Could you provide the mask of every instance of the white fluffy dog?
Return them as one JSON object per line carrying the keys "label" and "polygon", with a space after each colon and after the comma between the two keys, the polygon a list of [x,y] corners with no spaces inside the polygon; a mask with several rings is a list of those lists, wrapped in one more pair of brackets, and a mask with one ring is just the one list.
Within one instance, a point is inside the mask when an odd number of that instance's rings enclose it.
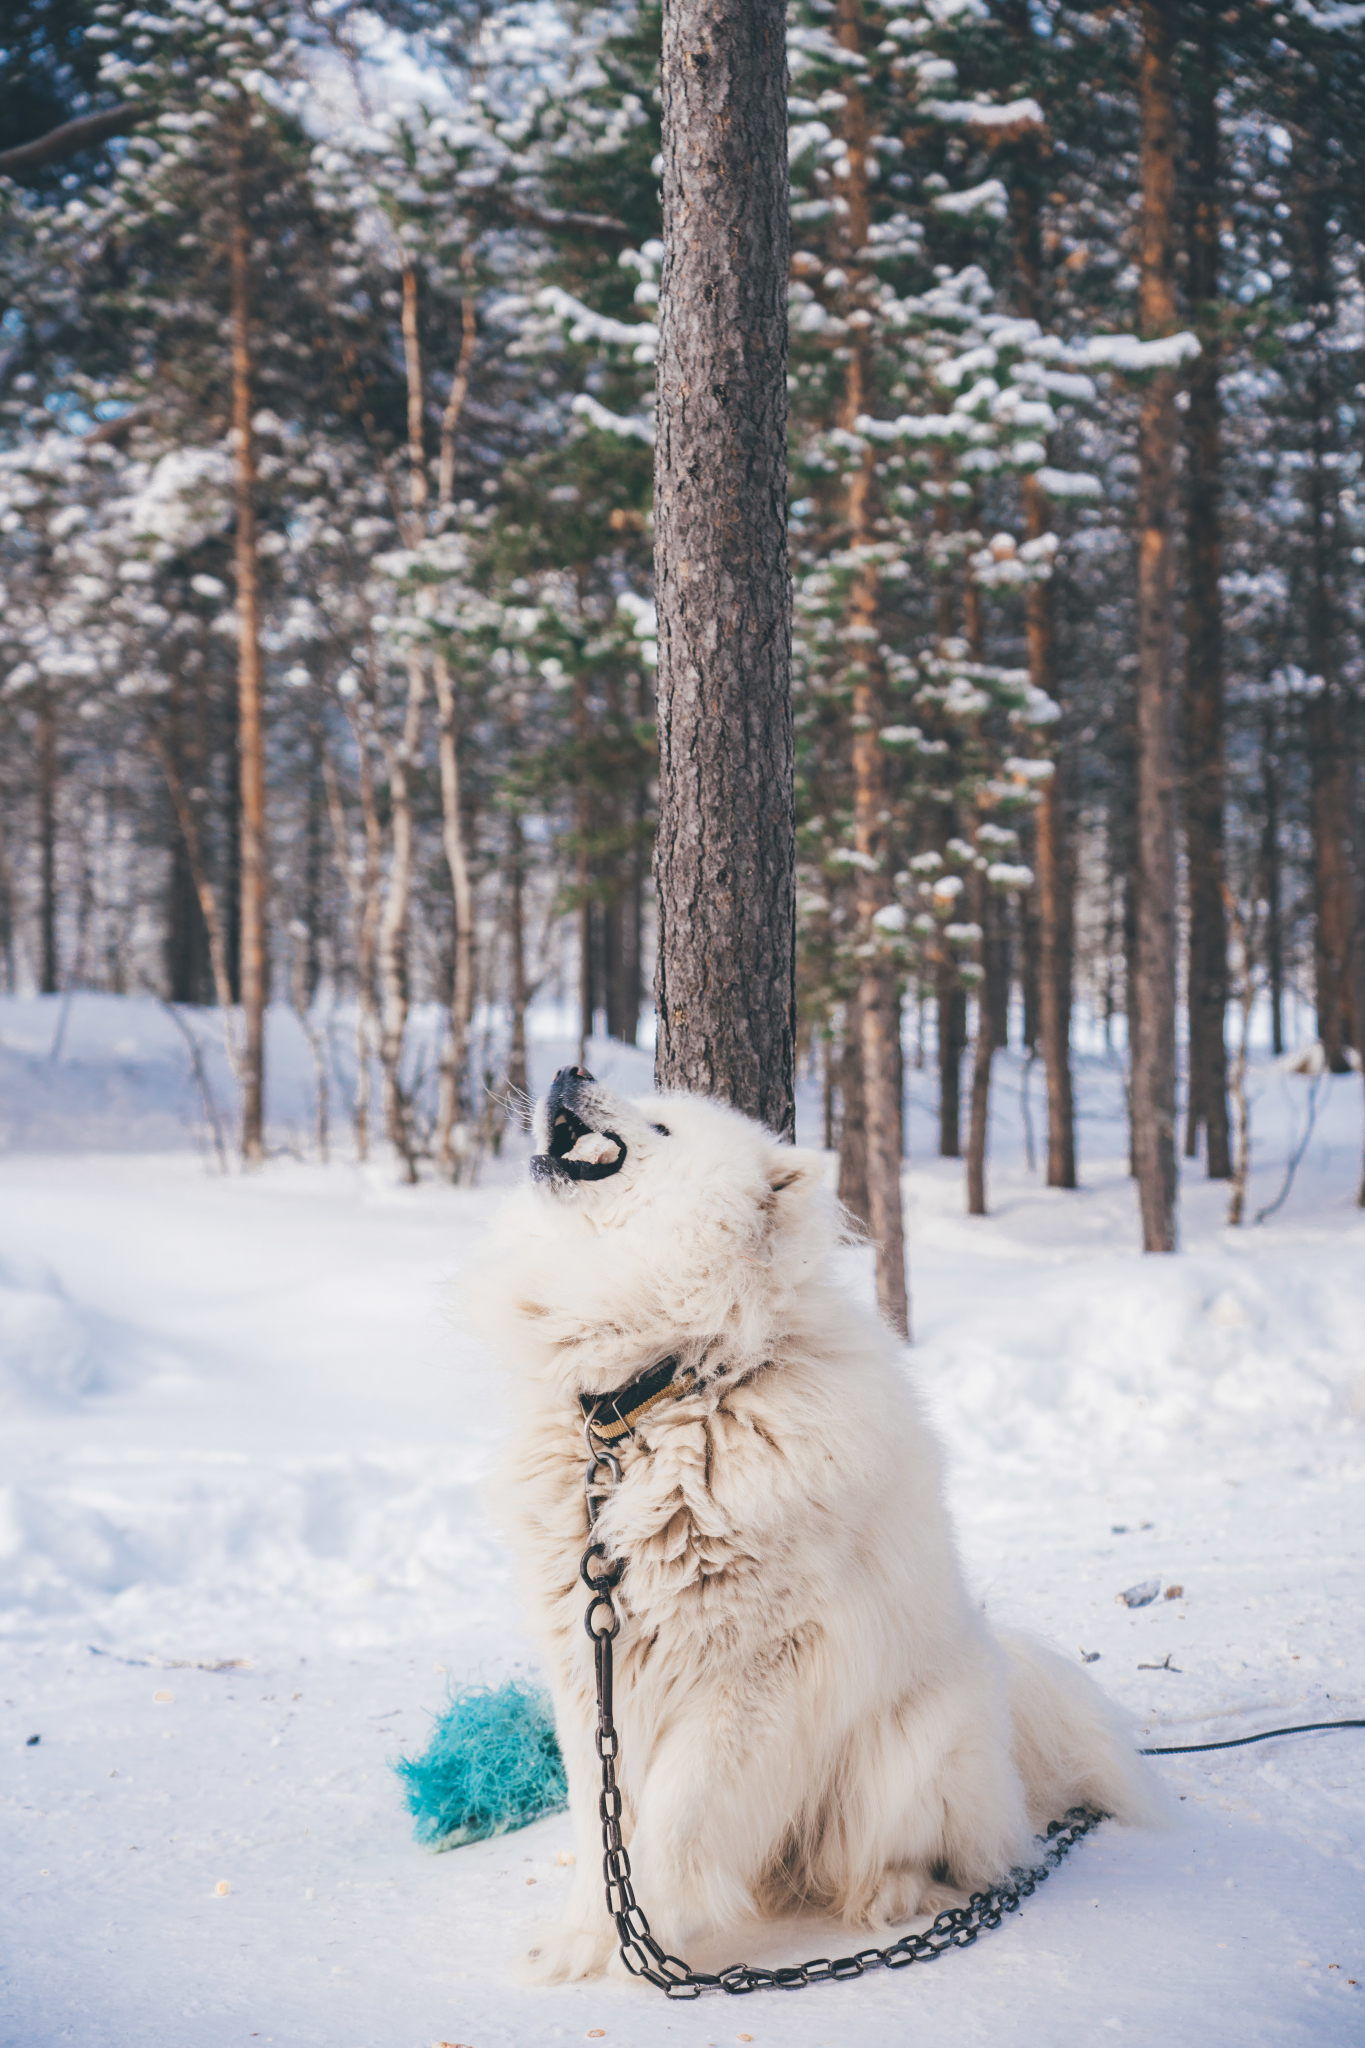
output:
{"label": "white fluffy dog", "polygon": [[508,1204],[479,1287],[485,1329],[519,1374],[518,1422],[498,1487],[551,1685],[579,1855],[565,1922],[531,1955],[532,1974],[547,1982],[602,1974],[616,1945],[602,1890],[594,1677],[579,1564],[588,1539],[582,1397],[613,1394],[670,1356],[697,1376],[689,1392],[675,1384],[618,1444],[624,1473],[597,1526],[609,1557],[624,1561],[614,1683],[625,1835],[637,1895],[664,1949],[685,1956],[689,1942],[749,1914],[815,1907],[876,1932],[955,1903],[1031,1858],[1031,1835],[1079,1803],[1133,1822],[1157,1819],[1161,1802],[1123,1719],[1085,1675],[1041,1644],[991,1632],[964,1585],[943,1500],[940,1453],[906,1377],[902,1347],[836,1282],[831,1256],[841,1237],[838,1209],[822,1191],[822,1162],[716,1102],[684,1095],[623,1101],[577,1068],[562,1070],[538,1115],[532,1187]]}

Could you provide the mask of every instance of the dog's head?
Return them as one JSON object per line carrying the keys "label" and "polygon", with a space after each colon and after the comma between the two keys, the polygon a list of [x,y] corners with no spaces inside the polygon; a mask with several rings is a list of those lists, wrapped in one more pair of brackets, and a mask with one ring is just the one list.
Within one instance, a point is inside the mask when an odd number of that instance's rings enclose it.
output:
{"label": "dog's head", "polygon": [[627,1099],[576,1066],[561,1070],[536,1112],[529,1187],[506,1206],[472,1293],[483,1302],[479,1319],[509,1355],[538,1356],[582,1387],[609,1386],[665,1352],[724,1333],[733,1355],[768,1355],[777,1330],[790,1321],[797,1292],[819,1281],[839,1232],[836,1206],[820,1192],[824,1174],[821,1156],[786,1145],[753,1119],[706,1097],[671,1093]]}
{"label": "dog's head", "polygon": [[[643,1143],[640,1117],[631,1104],[613,1095],[580,1066],[568,1066],[558,1071],[547,1096],[537,1107],[534,1126],[536,1149],[529,1164],[533,1181],[553,1192],[613,1178],[625,1169],[633,1148],[638,1151]],[[664,1125],[650,1125],[649,1130],[656,1136],[670,1135]],[[629,1126],[629,1137],[618,1127]]]}
{"label": "dog's head", "polygon": [[769,1217],[777,1197],[797,1189],[804,1194],[822,1180],[818,1156],[783,1145],[760,1123],[703,1096],[620,1096],[582,1067],[562,1067],[536,1110],[530,1178],[550,1199],[570,1203],[601,1224],[662,1200],[705,1195],[708,1211],[726,1207],[726,1196],[749,1200]]}
{"label": "dog's head", "polygon": [[699,1096],[671,1094],[632,1100],[618,1095],[582,1067],[561,1068],[535,1115],[531,1180],[554,1202],[568,1204],[599,1225],[636,1217],[644,1210],[684,1203],[737,1223],[733,1209],[752,1208],[755,1229],[770,1230],[780,1196],[810,1193],[823,1176],[818,1157],[781,1143],[763,1126],[714,1101]]}

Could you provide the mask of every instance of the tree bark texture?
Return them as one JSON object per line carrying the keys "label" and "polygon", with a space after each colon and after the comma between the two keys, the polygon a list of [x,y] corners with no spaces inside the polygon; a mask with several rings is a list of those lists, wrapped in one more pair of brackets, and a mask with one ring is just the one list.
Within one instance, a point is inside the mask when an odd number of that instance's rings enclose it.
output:
{"label": "tree bark texture", "polygon": [[371,1057],[378,1035],[374,988],[375,945],[380,909],[380,877],[382,854],[382,834],[375,797],[367,736],[356,714],[347,709],[358,757],[357,785],[361,808],[364,849],[363,861],[353,859],[339,782],[330,756],[324,756],[324,770],[337,864],[345,884],[351,908],[356,985],[355,1080],[353,1115],[358,1160],[365,1162],[369,1155],[371,1092]]}
{"label": "tree bark texture", "polygon": [[[1074,941],[1074,866],[1065,796],[1064,753],[1060,749],[1052,777],[1044,784],[1035,822],[1033,905],[1037,921],[1037,1030],[1048,1082],[1048,1186],[1076,1188],[1075,1116],[1070,1046]],[[1031,131],[1013,144],[1010,201],[1016,297],[1021,315],[1046,323],[1046,276],[1042,231],[1046,165],[1042,135]],[[1055,660],[1053,583],[1050,578],[1028,584],[1024,597],[1030,681],[1056,701],[1060,696]],[[1023,486],[1026,535],[1032,541],[1051,529],[1051,508],[1035,477],[1029,476]],[[1007,0],[1001,13],[1015,45],[1025,49],[1036,33],[1028,0]]]}
{"label": "tree bark texture", "polygon": [[[457,1131],[470,1122],[465,1073],[475,997],[474,900],[461,789],[459,711],[447,653],[438,647],[432,658],[436,701],[443,846],[451,882],[454,911],[454,959],[449,1014],[449,1030],[441,1056],[436,1147],[438,1169],[454,1180],[474,1154],[457,1140]],[[472,286],[472,251],[467,247],[461,260],[467,286],[462,297],[462,346],[441,423],[437,504],[443,514],[453,506],[456,434],[468,389],[477,334],[476,309]],[[516,889],[519,905],[521,884],[519,825],[516,821]],[[524,1014],[518,1012],[514,998],[514,1041],[518,1019],[524,1040]],[[523,1052],[521,1078],[513,1076],[514,1085],[525,1088]]]}
{"label": "tree bark texture", "polygon": [[966,996],[952,961],[946,958],[936,967],[937,1058],[939,1082],[939,1156],[947,1158],[961,1158],[961,1060],[967,1044],[966,1013]]}
{"label": "tree bark texture", "polygon": [[437,708],[438,754],[441,786],[443,847],[451,883],[454,906],[454,959],[448,1033],[442,1055],[438,1098],[437,1167],[452,1179],[458,1178],[465,1153],[456,1137],[458,1127],[467,1121],[465,1073],[475,994],[474,953],[474,898],[464,830],[454,682],[446,655],[438,651],[432,659]]}
{"label": "tree bark texture", "polygon": [[519,1127],[527,1125],[531,1104],[527,1052],[526,1015],[529,999],[525,952],[525,851],[523,830],[519,813],[514,810],[509,814],[508,841],[509,931],[511,1031],[507,1067],[508,1093],[515,1098],[513,1113]]}
{"label": "tree bark texture", "polygon": [[1231,1174],[1226,1033],[1228,993],[1224,831],[1224,660],[1221,591],[1221,352],[1217,310],[1219,217],[1218,6],[1204,0],[1197,22],[1194,82],[1189,113],[1190,201],[1188,286],[1198,320],[1202,351],[1191,372],[1185,434],[1188,468],[1187,523],[1188,585],[1184,703],[1185,819],[1189,898],[1188,971],[1189,1061],[1186,1157],[1197,1157],[1199,1128],[1205,1127],[1207,1177],[1222,1180]]}
{"label": "tree bark texture", "polygon": [[[977,1029],[972,1072],[971,1105],[967,1162],[968,1215],[981,1216],[987,1215],[986,1178],[990,1086],[993,1055],[999,1044],[997,1006],[991,999],[991,975],[988,967],[978,988]],[[988,961],[997,942],[1003,904],[982,874],[973,875],[975,897],[974,914],[982,929],[982,958]]]}
{"label": "tree bark texture", "polygon": [[[170,804],[175,822],[169,834],[170,850],[166,911],[165,982],[170,1002],[196,1005],[205,1001],[209,979],[208,937],[189,842],[179,820],[175,796]],[[203,786],[202,750],[196,743],[197,735],[186,736],[183,682],[174,674],[166,698],[164,751],[181,788]]]}
{"label": "tree bark texture", "polygon": [[[901,1183],[901,1114],[900,995],[895,961],[879,942],[873,919],[892,900],[888,873],[886,757],[878,736],[885,717],[879,668],[870,648],[863,648],[854,695],[854,846],[867,862],[857,874],[860,970],[856,1007],[860,1034],[868,1222],[875,1245],[878,1302],[884,1316],[901,1337],[909,1336],[909,1319]],[[851,609],[855,622],[859,615],[859,595],[875,611],[875,568],[868,567],[858,579]]]}
{"label": "tree bark texture", "polygon": [[222,1024],[226,1057],[240,1092],[243,1088],[242,1056],[234,1030],[234,1006],[227,936],[205,857],[198,816],[172,752],[159,733],[153,732],[150,743],[161,765],[183,839],[197,897],[207,933],[213,981]]}
{"label": "tree bark texture", "polygon": [[1335,662],[1335,598],[1331,564],[1336,484],[1323,458],[1328,451],[1329,430],[1321,415],[1328,399],[1318,387],[1326,378],[1315,368],[1313,439],[1309,491],[1312,551],[1307,609],[1308,663],[1317,688],[1306,706],[1306,731],[1310,778],[1310,822],[1312,835],[1316,999],[1318,1034],[1331,1072],[1348,1071],[1345,1048],[1353,1042],[1351,957],[1354,916],[1351,846],[1350,766],[1338,705],[1340,691]]}
{"label": "tree bark texture", "polygon": [[574,674],[573,705],[576,762],[574,800],[576,852],[575,856],[580,998],[578,1064],[586,1067],[588,1042],[594,1033],[597,1004],[596,956],[589,851],[589,837],[591,826],[591,792],[588,776],[590,725],[586,675],[580,670]]}
{"label": "tree bark texture", "polygon": [[839,1087],[841,1106],[838,1190],[839,1201],[870,1231],[870,1211],[868,1198],[866,1121],[863,1087],[863,1037],[860,1011],[856,992],[847,1004],[839,1073]]}
{"label": "tree bark texture", "polygon": [[[1132,1061],[1133,1125],[1145,1251],[1172,1252],[1176,1243],[1176,976],[1175,747],[1173,643],[1175,466],[1179,424],[1176,370],[1154,371],[1143,397],[1139,437],[1137,750],[1137,948],[1139,1028]],[[1173,10],[1159,0],[1143,0],[1140,87],[1142,218],[1139,317],[1144,339],[1171,334],[1176,324],[1175,273],[1176,131]]]}
{"label": "tree bark texture", "polygon": [[1337,651],[1341,599],[1337,588],[1340,474],[1335,396],[1328,355],[1341,287],[1334,268],[1328,219],[1341,202],[1340,171],[1324,135],[1320,110],[1310,101],[1295,147],[1292,197],[1296,263],[1295,294],[1311,319],[1304,383],[1306,444],[1310,459],[1305,476],[1308,553],[1305,611],[1306,665],[1314,683],[1305,718],[1309,777],[1309,818],[1312,841],[1315,974],[1318,1034],[1331,1072],[1347,1070],[1346,1047],[1360,1043],[1360,1018],[1354,1018],[1352,955],[1355,915],[1352,863],[1351,772]]}
{"label": "tree bark texture", "polygon": [[402,1061],[409,1004],[407,961],[408,918],[412,875],[414,827],[410,775],[417,756],[425,691],[425,671],[421,649],[412,648],[407,655],[408,686],[403,726],[398,741],[382,741],[388,774],[391,832],[390,865],[378,933],[378,963],[381,1003],[380,1059],[383,1082],[386,1131],[402,1163],[406,1182],[414,1185],[418,1180],[409,1102],[402,1086]]}
{"label": "tree bark texture", "polygon": [[1232,1228],[1242,1224],[1250,1166],[1250,1106],[1245,1085],[1251,1021],[1256,995],[1254,968],[1249,934],[1245,923],[1225,884],[1225,912],[1236,947],[1239,985],[1236,992],[1240,1017],[1240,1038],[1232,1066],[1230,1086],[1235,1113],[1235,1145],[1228,1176],[1231,1183],[1227,1224]]}
{"label": "tree bark texture", "polygon": [[1277,1058],[1285,1050],[1283,1020],[1285,968],[1282,902],[1282,854],[1280,842],[1280,778],[1277,745],[1277,723],[1273,704],[1267,704],[1262,715],[1261,746],[1261,780],[1262,824],[1259,867],[1260,893],[1266,905],[1265,965],[1271,1006],[1272,1051]]}
{"label": "tree bark texture", "polygon": [[264,1028],[266,993],[266,944],[265,776],[262,709],[263,680],[259,630],[259,568],[255,508],[256,469],[253,428],[253,365],[251,347],[251,280],[244,182],[244,113],[233,130],[230,163],[230,305],[234,471],[236,607],[239,621],[238,682],[240,809],[240,994],[244,1021],[242,1067],[242,1154],[248,1165],[264,1158]]}
{"label": "tree bark texture", "polygon": [[[891,901],[887,760],[878,735],[886,721],[885,680],[878,644],[879,574],[871,558],[860,567],[851,590],[845,619],[850,657],[845,679],[852,684],[852,752],[855,850],[861,857],[856,873],[859,975],[856,1006],[861,1061],[868,1224],[875,1245],[877,1300],[884,1317],[901,1337],[910,1335],[901,1185],[903,1076],[900,1039],[900,990],[896,963],[877,931],[875,918]],[[869,136],[865,102],[855,75],[849,75],[843,125],[848,157],[842,236],[845,266],[853,277],[869,237]],[[866,549],[876,536],[876,485],[874,457],[869,449],[848,482],[848,532],[852,549]],[[846,364],[839,422],[850,432],[872,396],[872,366],[866,340],[854,340]],[[860,53],[862,0],[839,0],[836,34],[842,47]]]}
{"label": "tree bark texture", "polygon": [[660,773],[655,873],[658,905],[657,1084],[715,1094],[789,1138],[794,1134],[795,924],[791,623],[786,521],[788,205],[785,10],[780,0],[665,0],[662,58],[664,261],[661,289],[655,493]]}
{"label": "tree bark texture", "polygon": [[1073,1190],[1077,1185],[1074,1100],[1069,1044],[1072,982],[1074,873],[1066,817],[1060,760],[1044,785],[1035,820],[1035,853],[1039,915],[1039,1032],[1048,1085],[1048,1137],[1046,1185]]}
{"label": "tree bark texture", "polygon": [[56,917],[56,856],[57,834],[56,798],[58,775],[57,716],[51,693],[44,688],[39,697],[37,709],[38,814],[40,865],[40,993],[56,994],[59,980]]}

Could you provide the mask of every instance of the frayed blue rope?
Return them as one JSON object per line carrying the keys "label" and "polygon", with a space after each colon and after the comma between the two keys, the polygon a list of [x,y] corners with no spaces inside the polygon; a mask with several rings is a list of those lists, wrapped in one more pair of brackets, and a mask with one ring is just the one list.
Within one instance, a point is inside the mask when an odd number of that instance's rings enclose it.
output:
{"label": "frayed blue rope", "polygon": [[398,1759],[393,1766],[404,1782],[417,1841],[441,1851],[519,1828],[567,1804],[567,1783],[548,1694],[531,1685],[512,1680],[498,1688],[471,1685],[454,1694],[436,1722],[428,1746],[420,1757]]}

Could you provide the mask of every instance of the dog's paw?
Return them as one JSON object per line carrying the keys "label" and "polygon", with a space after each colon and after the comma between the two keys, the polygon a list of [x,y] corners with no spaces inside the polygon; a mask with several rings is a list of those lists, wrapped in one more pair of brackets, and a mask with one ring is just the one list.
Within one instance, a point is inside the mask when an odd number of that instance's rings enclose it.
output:
{"label": "dog's paw", "polygon": [[516,1966],[514,1974],[523,1983],[530,1985],[549,1985],[600,1977],[606,1974],[616,1947],[613,1927],[609,1923],[604,1930],[554,1927],[547,1930]]}
{"label": "dog's paw", "polygon": [[967,1896],[918,1869],[894,1869],[886,1871],[860,1918],[872,1929],[887,1931],[923,1916],[933,1917],[945,1910],[955,1909],[967,1904]]}

